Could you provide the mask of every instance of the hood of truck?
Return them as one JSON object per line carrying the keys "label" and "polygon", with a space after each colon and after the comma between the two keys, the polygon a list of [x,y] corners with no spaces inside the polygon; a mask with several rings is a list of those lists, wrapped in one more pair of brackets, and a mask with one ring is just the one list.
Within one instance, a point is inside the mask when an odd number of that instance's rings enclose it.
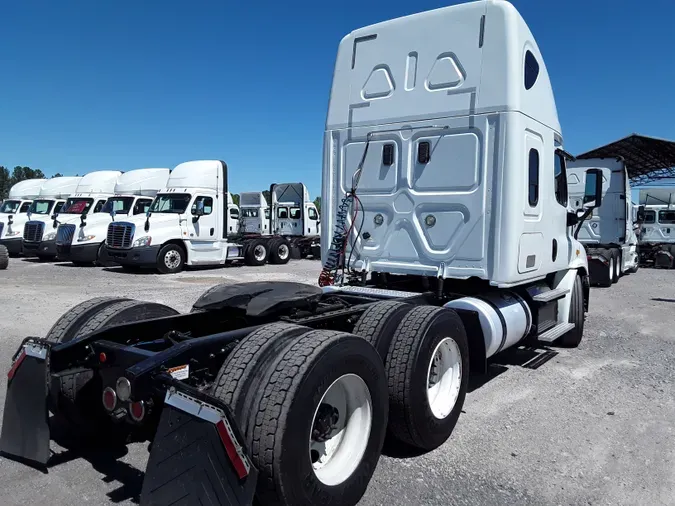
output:
{"label": "hood of truck", "polygon": [[134,216],[128,219],[120,220],[114,220],[118,223],[129,223],[135,225],[134,239],[146,236],[153,236],[153,243],[165,241],[169,239],[182,238],[183,234],[180,225],[180,217],[185,215],[163,213],[152,214],[149,220],[149,228],[147,233],[145,229],[146,215],[140,215]]}

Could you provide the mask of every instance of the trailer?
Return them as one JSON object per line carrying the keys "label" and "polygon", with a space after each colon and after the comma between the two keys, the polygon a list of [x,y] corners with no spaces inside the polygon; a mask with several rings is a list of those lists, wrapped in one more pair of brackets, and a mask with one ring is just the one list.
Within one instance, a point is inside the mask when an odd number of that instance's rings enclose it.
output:
{"label": "trailer", "polygon": [[56,245],[57,255],[60,261],[70,261],[75,265],[108,265],[109,259],[106,254],[105,243],[109,223],[127,216],[145,215],[158,191],[165,187],[170,172],[169,168],[145,168],[132,170],[121,174],[114,185],[114,196],[108,198],[103,206],[96,212],[90,213],[85,219],[81,219],[79,224],[73,223],[65,223],[58,226],[56,237]]}
{"label": "trailer", "polygon": [[48,180],[42,179],[31,179],[22,181],[13,185],[9,192],[8,198],[4,200],[0,208],[0,244],[8,250],[8,254],[12,256],[17,256],[22,253],[22,234],[26,220],[28,219],[28,212],[34,199],[39,197],[41,187]]}
{"label": "trailer", "polygon": [[637,272],[639,266],[637,233],[644,215],[644,209],[633,205],[631,198],[631,188],[628,168],[623,158],[584,158],[568,162],[568,180],[569,194],[574,206],[579,206],[583,197],[586,183],[585,176],[588,168],[595,168],[602,173],[603,194],[601,206],[596,208],[580,229],[578,238],[586,248],[589,264],[591,285],[608,287],[617,282],[623,274]]}
{"label": "trailer", "polygon": [[651,187],[647,186],[639,189],[639,202],[644,208],[644,220],[641,230],[639,247],[641,265],[669,269],[675,268],[675,190],[671,187]]}
{"label": "trailer", "polygon": [[[50,460],[48,412],[64,417],[78,436],[120,446],[131,440],[151,440],[140,505],[203,504],[271,505],[357,504],[366,490],[382,453],[400,449],[429,452],[447,441],[460,417],[470,374],[486,373],[488,359],[508,348],[526,343],[547,343],[573,348],[581,344],[589,301],[588,263],[584,247],[572,234],[602,200],[601,172],[590,168],[585,180],[593,179],[579,209],[568,210],[565,151],[550,81],[541,53],[526,23],[509,2],[487,0],[438,9],[362,28],[347,35],[339,45],[327,115],[322,172],[322,271],[318,286],[286,282],[260,282],[215,286],[203,294],[186,315],[160,304],[113,298],[88,300],[65,314],[44,338],[28,337],[18,350],[10,369],[0,445],[3,453],[44,466]],[[198,167],[226,167],[209,162]]]}
{"label": "trailer", "polygon": [[56,259],[58,254],[56,241],[59,226],[69,224],[83,224],[88,216],[101,210],[108,198],[114,195],[114,187],[122,172],[111,170],[102,170],[89,173],[78,179],[74,192],[67,199],[64,205],[50,217],[51,221],[47,222],[43,219],[37,219],[27,222],[23,239],[23,249],[25,254],[37,256],[41,261],[52,261]]}

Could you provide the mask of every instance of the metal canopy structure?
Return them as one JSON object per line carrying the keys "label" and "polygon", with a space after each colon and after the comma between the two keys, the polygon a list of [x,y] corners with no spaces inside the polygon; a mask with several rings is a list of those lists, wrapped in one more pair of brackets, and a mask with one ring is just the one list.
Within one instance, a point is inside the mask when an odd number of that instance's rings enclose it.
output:
{"label": "metal canopy structure", "polygon": [[642,185],[659,179],[675,178],[675,142],[657,138],[644,136],[635,133],[626,137],[579,155],[575,158],[581,159],[598,158],[611,158],[622,157],[625,161],[629,178],[633,184]]}

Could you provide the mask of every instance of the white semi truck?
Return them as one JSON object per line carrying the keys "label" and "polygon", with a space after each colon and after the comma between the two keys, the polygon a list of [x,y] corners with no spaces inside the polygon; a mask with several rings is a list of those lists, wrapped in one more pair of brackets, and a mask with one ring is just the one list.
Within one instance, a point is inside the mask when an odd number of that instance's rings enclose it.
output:
{"label": "white semi truck", "polygon": [[186,266],[222,265],[235,260],[249,259],[254,254],[245,255],[244,248],[247,244],[233,243],[231,238],[237,236],[239,229],[239,208],[234,204],[227,185],[227,167],[225,163],[217,160],[184,162],[172,170],[165,187],[157,195],[146,216],[132,216],[125,220],[117,220],[108,226],[106,245],[107,254],[110,260],[128,269],[151,267],[162,273],[180,272]]}
{"label": "white semi truck", "polygon": [[27,220],[24,226],[23,231],[22,241],[28,243],[28,248],[23,252],[30,256],[34,251],[31,246],[37,247],[38,243],[35,239],[42,234],[48,223],[52,223],[55,215],[59,213],[69,196],[75,192],[82,177],[73,177],[65,176],[50,179],[45,181],[40,190],[40,194],[32,203],[27,214]]}
{"label": "white semi truck", "polygon": [[114,196],[110,197],[98,212],[91,213],[79,223],[66,223],[59,225],[56,237],[56,247],[59,260],[64,261],[70,261],[77,265],[89,265],[93,263],[106,264],[104,243],[107,236],[108,226],[112,221],[125,219],[130,216],[145,215],[150,207],[158,191],[165,188],[170,172],[169,168],[145,168],[126,172],[120,175],[116,182],[114,189]]}
{"label": "white semi truck", "polygon": [[70,223],[83,223],[89,214],[99,212],[103,207],[108,198],[114,195],[114,187],[122,171],[103,170],[89,173],[82,177],[78,183],[74,193],[70,195],[58,213],[53,214],[51,221],[46,223],[40,220],[28,221],[26,225],[31,227],[31,232],[28,236],[24,235],[23,247],[25,254],[34,254],[41,260],[46,261],[53,260],[57,258],[56,238],[59,225]]}
{"label": "white semi truck", "polygon": [[9,192],[8,198],[4,200],[0,208],[0,245],[6,246],[9,256],[18,256],[22,251],[22,235],[29,210],[33,200],[39,197],[41,187],[48,180],[44,179],[33,179],[22,181],[13,185]]}
{"label": "white semi truck", "polygon": [[[350,33],[339,45],[327,115],[322,176],[322,288],[309,284],[268,281],[212,286],[185,315],[163,305],[110,298],[88,300],[64,315],[45,340],[27,339],[22,345],[11,368],[5,408],[0,443],[3,453],[45,464],[50,457],[47,406],[72,414],[73,428],[85,426],[93,435],[124,444],[129,438],[143,437],[152,441],[139,505],[203,504],[307,506],[318,504],[355,506],[365,493],[385,447],[428,452],[447,442],[462,412],[470,374],[486,373],[486,359],[508,348],[535,340],[571,347],[581,344],[589,296],[586,249],[569,230],[602,200],[601,172],[590,168],[585,180],[593,180],[580,208],[569,212],[563,139],[547,70],[533,35],[515,8],[506,1],[487,0],[447,7],[369,26]],[[142,220],[110,224],[111,239],[147,249],[149,262],[166,261],[165,253],[227,257],[225,164],[213,161],[185,163],[185,175],[221,174],[218,186],[209,177],[159,194],[152,208],[172,210],[173,216],[150,214],[147,228]],[[155,241],[155,229],[180,226],[179,242]]]}
{"label": "white semi truck", "polygon": [[622,274],[637,272],[639,266],[638,247],[638,235],[640,223],[643,218],[643,210],[633,204],[631,198],[631,186],[625,161],[621,158],[591,158],[568,161],[568,178],[569,196],[573,208],[580,208],[586,188],[586,172],[591,168],[601,171],[603,188],[602,205],[596,208],[576,233],[580,242],[586,247],[589,263],[591,284],[607,287],[617,282]]}
{"label": "white semi truck", "polygon": [[304,258],[310,255],[320,258],[319,214],[315,205],[310,199],[308,191],[303,183],[284,183],[270,185],[270,193],[271,207],[267,202],[262,192],[247,192],[240,195],[241,214],[240,231],[243,240],[259,239],[255,243],[256,253],[252,261],[261,265],[268,261],[277,264],[285,264],[292,258]]}
{"label": "white semi truck", "polygon": [[653,188],[645,187],[639,189],[639,203],[644,206],[644,221],[641,228],[639,250],[641,264],[661,268],[675,268],[675,190],[671,187],[659,187]]}

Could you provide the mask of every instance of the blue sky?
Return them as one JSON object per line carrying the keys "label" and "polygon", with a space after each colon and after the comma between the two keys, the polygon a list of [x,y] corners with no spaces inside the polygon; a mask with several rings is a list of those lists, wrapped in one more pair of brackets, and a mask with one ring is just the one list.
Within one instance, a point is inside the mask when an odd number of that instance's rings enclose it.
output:
{"label": "blue sky", "polygon": [[[322,136],[336,50],[341,37],[359,26],[457,2],[382,0],[343,0],[337,4],[305,1],[279,2],[250,2],[154,0],[133,1],[35,0],[3,3],[0,60],[0,164],[10,167],[21,164],[53,173],[73,174],[102,169],[174,166],[189,159],[221,158],[230,166],[230,188],[232,192],[263,190],[273,181],[304,181],[314,197],[320,190]],[[635,132],[674,139],[675,67],[672,63],[675,2],[664,0],[645,2],[598,0],[547,2],[539,0],[514,0],[536,37],[551,75],[567,150],[576,154]]]}

